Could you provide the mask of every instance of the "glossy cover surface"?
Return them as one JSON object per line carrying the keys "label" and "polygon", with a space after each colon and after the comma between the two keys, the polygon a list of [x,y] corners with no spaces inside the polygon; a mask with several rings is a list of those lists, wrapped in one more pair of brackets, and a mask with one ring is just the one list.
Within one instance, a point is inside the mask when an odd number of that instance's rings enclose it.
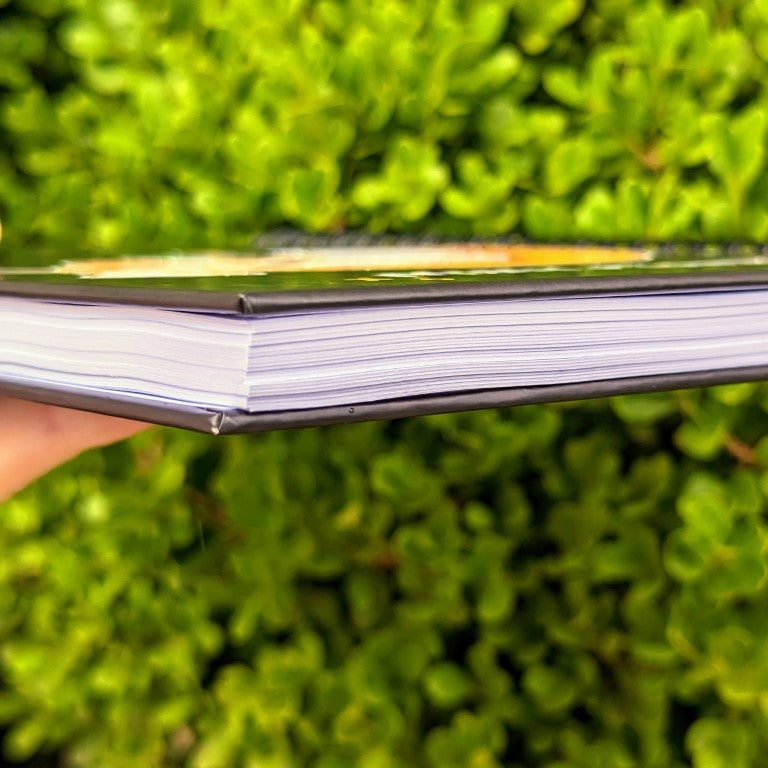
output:
{"label": "glossy cover surface", "polygon": [[458,298],[475,299],[518,296],[579,294],[587,292],[670,289],[676,287],[759,285],[768,281],[768,251],[752,246],[684,246],[634,247],[456,243],[424,246],[366,246],[362,248],[291,248],[245,253],[211,252],[182,255],[57,259],[50,255],[0,251],[0,294],[58,299],[246,313],[277,311],[299,306],[330,306],[391,303],[405,301],[439,301]]}

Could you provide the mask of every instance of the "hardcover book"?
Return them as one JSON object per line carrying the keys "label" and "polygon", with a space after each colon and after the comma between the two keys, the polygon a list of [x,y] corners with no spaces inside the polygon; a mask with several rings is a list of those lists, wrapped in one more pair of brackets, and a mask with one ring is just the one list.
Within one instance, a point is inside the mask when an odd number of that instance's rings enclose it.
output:
{"label": "hardcover book", "polygon": [[0,267],[0,392],[34,400],[214,433],[227,433],[395,417],[763,379],[768,377],[768,258],[761,248],[664,246],[646,248],[485,243],[278,247],[253,253],[210,253],[64,260],[53,266]]}

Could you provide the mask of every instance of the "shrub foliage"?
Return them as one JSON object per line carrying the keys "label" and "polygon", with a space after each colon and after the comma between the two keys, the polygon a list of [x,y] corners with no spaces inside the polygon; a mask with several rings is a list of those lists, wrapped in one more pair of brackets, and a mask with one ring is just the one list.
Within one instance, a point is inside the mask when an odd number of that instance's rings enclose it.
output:
{"label": "shrub foliage", "polygon": [[[677,766],[746,768],[761,763],[768,748],[768,597],[767,586],[768,390],[742,386],[222,439],[161,430],[77,460],[4,505],[0,519],[0,715],[7,759],[43,765],[370,768]],[[544,239],[768,238],[765,144],[768,116],[768,4],[763,0],[680,2],[613,0],[384,0],[380,2],[225,0],[0,0],[0,208],[7,237],[18,244],[134,248],[246,243],[257,231],[277,227],[496,235],[514,232]]]}

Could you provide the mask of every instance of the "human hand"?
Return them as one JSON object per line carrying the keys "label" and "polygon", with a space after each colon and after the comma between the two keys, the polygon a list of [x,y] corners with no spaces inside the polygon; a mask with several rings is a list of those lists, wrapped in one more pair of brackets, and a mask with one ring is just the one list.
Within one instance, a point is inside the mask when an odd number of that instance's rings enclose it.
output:
{"label": "human hand", "polygon": [[140,422],[0,396],[0,501],[4,500],[56,466],[74,457],[86,449],[107,445],[137,433],[150,426]]}

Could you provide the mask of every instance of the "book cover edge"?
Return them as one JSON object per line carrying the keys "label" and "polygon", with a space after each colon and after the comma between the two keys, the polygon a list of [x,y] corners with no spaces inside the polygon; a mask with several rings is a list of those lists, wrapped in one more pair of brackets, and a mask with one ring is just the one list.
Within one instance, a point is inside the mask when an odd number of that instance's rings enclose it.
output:
{"label": "book cover edge", "polygon": [[667,391],[725,384],[768,380],[768,366],[605,380],[573,384],[483,390],[385,401],[308,409],[258,413],[230,410],[215,411],[185,406],[177,407],[42,388],[0,381],[0,393],[40,402],[217,435],[257,432],[281,429],[322,426],[331,424],[394,419],[523,405],[584,400],[620,395]]}

